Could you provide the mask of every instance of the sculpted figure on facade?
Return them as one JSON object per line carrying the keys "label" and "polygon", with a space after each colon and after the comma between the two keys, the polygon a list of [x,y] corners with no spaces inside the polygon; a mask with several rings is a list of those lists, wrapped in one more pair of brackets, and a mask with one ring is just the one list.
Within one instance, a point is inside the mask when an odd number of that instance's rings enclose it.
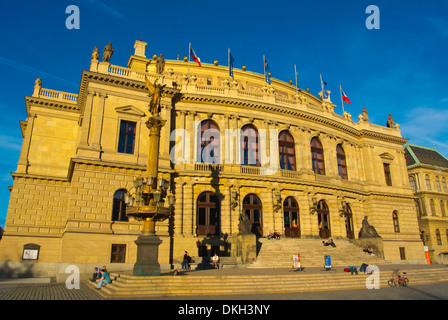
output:
{"label": "sculpted figure on facade", "polygon": [[110,41],[105,47],[103,53],[103,62],[110,62],[112,56],[114,51],[112,46]]}
{"label": "sculpted figure on facade", "polygon": [[165,85],[157,85],[156,83],[152,84],[146,76],[145,79],[148,89],[150,92],[149,96],[151,99],[149,105],[149,111],[152,116],[158,116],[162,92]]}
{"label": "sculpted figure on facade", "polygon": [[162,53],[156,60],[156,68],[157,74],[162,74],[164,70],[165,66],[165,58],[164,60]]}

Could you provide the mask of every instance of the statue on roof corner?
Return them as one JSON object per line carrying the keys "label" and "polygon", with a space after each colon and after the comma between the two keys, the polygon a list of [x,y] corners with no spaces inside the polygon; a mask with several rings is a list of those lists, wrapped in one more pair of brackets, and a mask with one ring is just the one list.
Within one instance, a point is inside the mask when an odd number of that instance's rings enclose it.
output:
{"label": "statue on roof corner", "polygon": [[149,81],[148,77],[145,77],[145,81],[147,85],[148,89],[150,93],[149,96],[151,99],[149,105],[149,111],[152,116],[158,116],[159,114],[159,110],[161,98],[161,96],[163,89],[166,85],[159,85],[155,83],[154,84]]}
{"label": "statue on roof corner", "polygon": [[112,56],[114,51],[112,46],[110,41],[105,47],[103,53],[103,62],[110,62]]}
{"label": "statue on roof corner", "polygon": [[389,114],[388,119],[386,126],[389,128],[393,128],[395,127],[395,123],[393,118],[392,118],[391,114]]}
{"label": "statue on roof corner", "polygon": [[163,55],[164,54],[160,54],[160,56],[156,58],[156,68],[157,74],[162,74],[164,70],[165,66],[165,61]]}

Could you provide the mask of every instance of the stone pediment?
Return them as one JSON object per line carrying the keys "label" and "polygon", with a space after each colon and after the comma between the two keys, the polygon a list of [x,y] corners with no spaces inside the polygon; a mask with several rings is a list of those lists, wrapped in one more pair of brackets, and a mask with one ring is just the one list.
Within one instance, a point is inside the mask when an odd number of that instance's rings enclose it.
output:
{"label": "stone pediment", "polygon": [[391,160],[391,161],[395,159],[393,155],[387,152],[383,153],[379,155],[382,159],[387,160]]}
{"label": "stone pediment", "polygon": [[118,113],[124,113],[124,114],[136,116],[143,117],[146,115],[144,112],[137,108],[131,105],[127,105],[129,106],[123,106],[115,108],[115,111]]}

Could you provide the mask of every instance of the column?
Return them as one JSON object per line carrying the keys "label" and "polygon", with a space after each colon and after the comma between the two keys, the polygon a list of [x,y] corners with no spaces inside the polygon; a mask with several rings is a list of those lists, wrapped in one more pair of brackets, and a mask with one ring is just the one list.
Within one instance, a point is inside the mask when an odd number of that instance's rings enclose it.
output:
{"label": "column", "polygon": [[95,123],[95,127],[93,139],[92,146],[95,150],[101,150],[101,143],[102,129],[104,117],[104,113],[105,101],[107,97],[107,95],[103,93],[99,93],[98,95],[99,99],[96,117]]}
{"label": "column", "polygon": [[18,163],[17,169],[17,173],[28,173],[29,161],[28,159],[30,148],[34,123],[36,116],[37,115],[33,114],[28,117],[26,129],[21,151],[20,157]]}

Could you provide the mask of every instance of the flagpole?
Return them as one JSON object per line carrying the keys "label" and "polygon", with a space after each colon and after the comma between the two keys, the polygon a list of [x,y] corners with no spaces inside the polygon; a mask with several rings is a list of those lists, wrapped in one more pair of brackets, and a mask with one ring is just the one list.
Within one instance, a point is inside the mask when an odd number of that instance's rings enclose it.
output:
{"label": "flagpole", "polygon": [[263,65],[264,73],[265,83],[266,81],[266,66],[265,59],[265,55],[263,55]]}
{"label": "flagpole", "polygon": [[324,97],[323,99],[324,95],[323,91],[324,91],[322,79],[322,75],[320,74],[321,88],[322,92],[322,96],[321,97],[323,101]]}
{"label": "flagpole", "polygon": [[230,83],[230,77],[231,79],[230,74],[230,48],[228,48],[228,60],[229,74],[229,85]]}
{"label": "flagpole", "polygon": [[343,115],[345,111],[344,110],[344,104],[342,94],[342,89],[340,84],[340,88],[341,100],[343,112]]}
{"label": "flagpole", "polygon": [[190,59],[191,53],[190,55],[191,51],[191,41],[189,44],[188,59],[188,78],[190,78]]}
{"label": "flagpole", "polygon": [[294,65],[295,71],[295,76],[296,84],[297,94],[299,91],[298,85],[297,74],[296,65]]}

